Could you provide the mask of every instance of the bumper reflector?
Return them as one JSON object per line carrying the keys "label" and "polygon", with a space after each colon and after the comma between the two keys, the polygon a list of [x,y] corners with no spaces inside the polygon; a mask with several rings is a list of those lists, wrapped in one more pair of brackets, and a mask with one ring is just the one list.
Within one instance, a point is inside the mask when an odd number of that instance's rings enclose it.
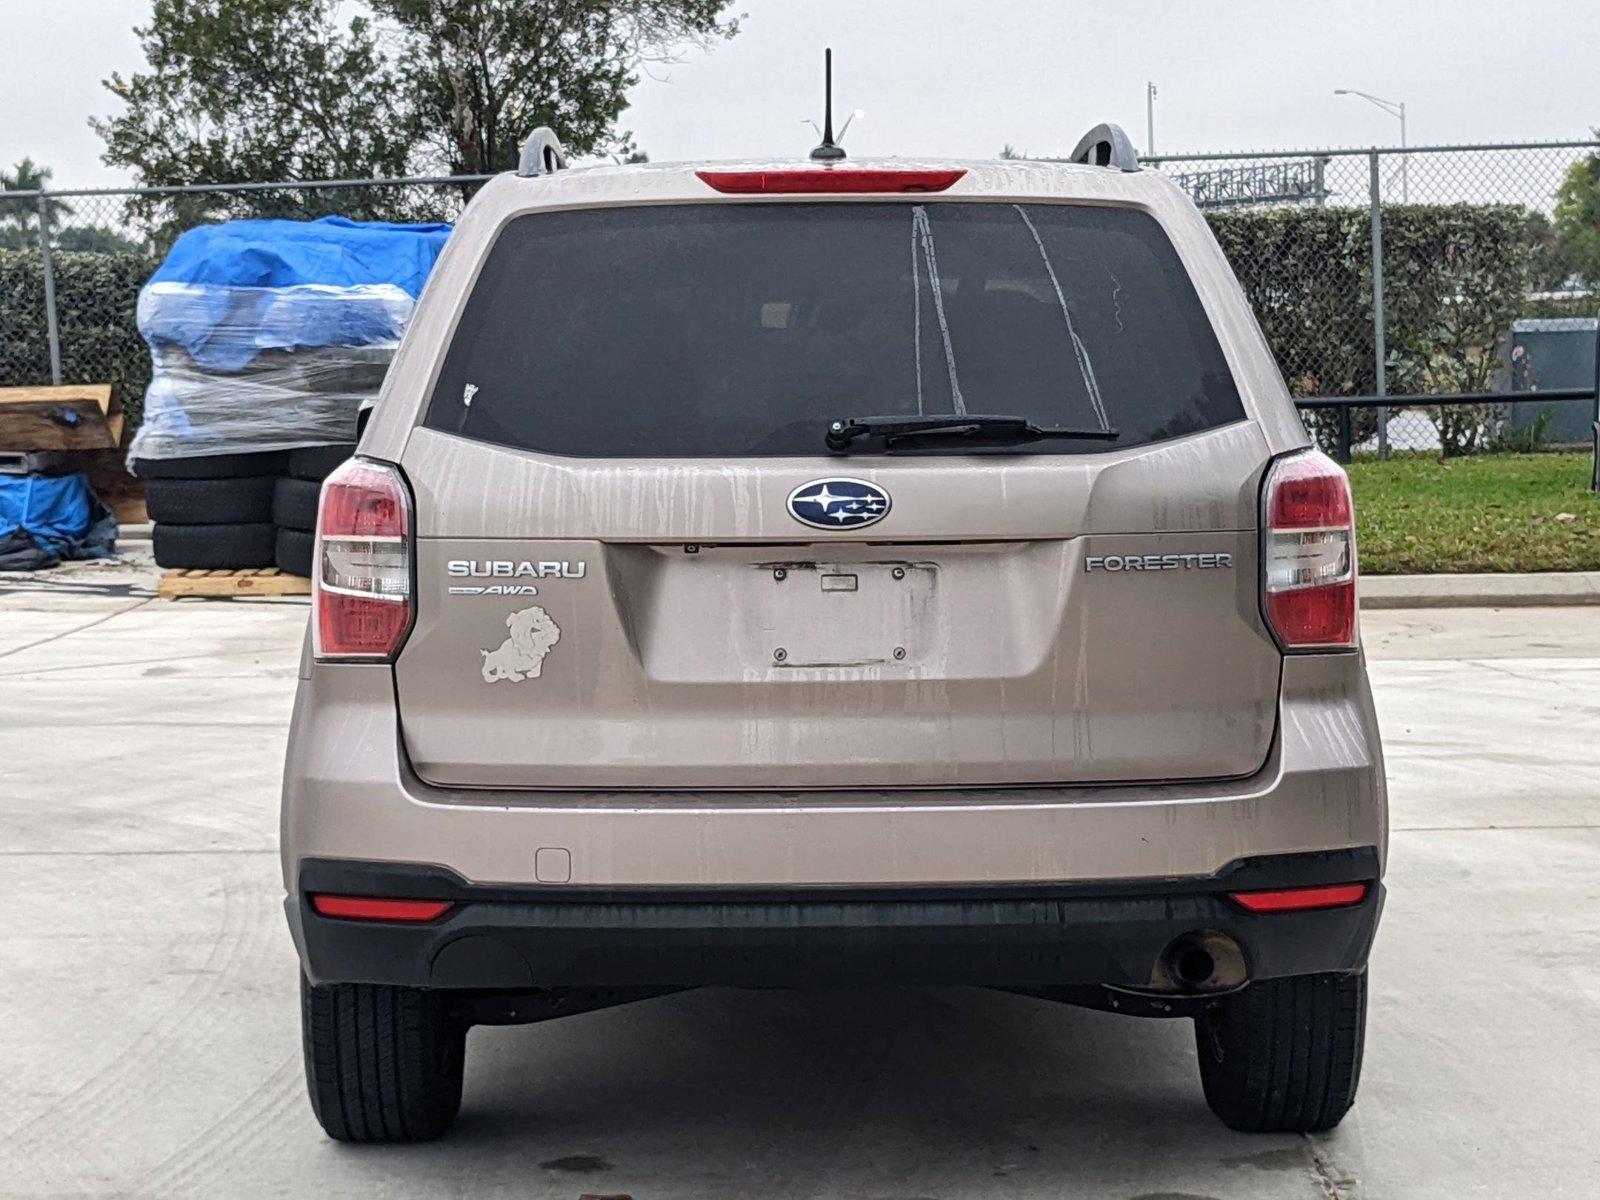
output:
{"label": "bumper reflector", "polygon": [[1250,912],[1261,913],[1291,912],[1351,906],[1360,903],[1367,895],[1368,883],[1354,883],[1279,890],[1230,893],[1230,898]]}
{"label": "bumper reflector", "polygon": [[421,923],[435,920],[454,906],[452,901],[416,900],[313,894],[310,898],[313,909],[322,916],[362,920]]}

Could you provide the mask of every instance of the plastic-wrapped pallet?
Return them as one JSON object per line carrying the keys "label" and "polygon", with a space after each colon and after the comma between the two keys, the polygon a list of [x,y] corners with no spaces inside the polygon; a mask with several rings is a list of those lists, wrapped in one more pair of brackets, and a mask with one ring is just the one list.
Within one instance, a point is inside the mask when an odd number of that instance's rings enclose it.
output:
{"label": "plastic-wrapped pallet", "polygon": [[144,419],[129,452],[136,466],[174,459],[290,450],[353,441],[357,409],[376,394],[422,288],[449,233],[448,225],[396,225],[331,217],[316,221],[250,220],[200,227],[183,235],[140,295],[137,324],[152,352],[153,376],[146,397]]}

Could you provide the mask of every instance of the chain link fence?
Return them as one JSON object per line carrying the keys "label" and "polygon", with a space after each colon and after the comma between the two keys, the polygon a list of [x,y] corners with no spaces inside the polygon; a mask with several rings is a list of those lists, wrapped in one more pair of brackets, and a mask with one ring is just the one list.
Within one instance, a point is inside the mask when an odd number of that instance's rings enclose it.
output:
{"label": "chain link fence", "polygon": [[[1583,277],[1553,216],[1562,183],[1600,153],[1600,141],[1480,146],[1150,157],[1145,165],[1171,176],[1206,213],[1256,312],[1295,397],[1438,396],[1441,402],[1305,409],[1307,424],[1324,447],[1343,456],[1408,452],[1458,454],[1587,442],[1595,415],[1593,404],[1500,396],[1594,386],[1593,348],[1600,281]],[[148,356],[135,325],[138,290],[180,232],[201,223],[240,217],[314,218],[335,213],[357,219],[452,221],[485,176],[148,189],[0,193],[0,386],[64,382],[111,382],[135,421],[148,377]],[[1489,396],[1481,403],[1447,403],[1462,394]]]}
{"label": "chain link fence", "polygon": [[[1596,404],[1562,394],[1593,392],[1600,280],[1588,278],[1554,217],[1560,190],[1600,154],[1600,143],[1591,141],[1484,146],[1334,150],[1148,158],[1145,164],[1170,176],[1204,210],[1253,305],[1295,397],[1438,397],[1438,402],[1302,408],[1308,425],[1323,447],[1343,457],[1411,452],[1451,455],[1593,443]],[[1545,397],[1510,399],[1510,393],[1536,393]]]}

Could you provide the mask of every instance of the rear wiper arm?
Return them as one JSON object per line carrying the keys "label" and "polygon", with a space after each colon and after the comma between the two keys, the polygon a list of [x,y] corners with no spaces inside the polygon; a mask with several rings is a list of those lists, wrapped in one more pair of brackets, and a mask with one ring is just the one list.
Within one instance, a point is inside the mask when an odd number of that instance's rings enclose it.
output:
{"label": "rear wiper arm", "polygon": [[968,414],[930,414],[918,416],[893,416],[848,418],[831,422],[826,433],[826,446],[834,452],[846,451],[858,439],[871,436],[883,436],[886,450],[907,439],[970,439],[996,445],[1022,444],[1043,439],[1091,440],[1114,441],[1120,436],[1116,429],[1071,429],[1039,426],[1021,416]]}

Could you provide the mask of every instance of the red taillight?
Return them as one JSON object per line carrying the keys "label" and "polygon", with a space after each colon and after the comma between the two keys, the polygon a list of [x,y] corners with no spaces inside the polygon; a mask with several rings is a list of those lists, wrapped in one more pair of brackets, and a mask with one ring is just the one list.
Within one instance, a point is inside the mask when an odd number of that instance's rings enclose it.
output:
{"label": "red taillight", "polygon": [[321,659],[385,660],[393,657],[405,639],[412,622],[410,543],[411,524],[409,491],[396,468],[361,459],[349,459],[323,482],[313,568],[314,652]]}
{"label": "red taillight", "polygon": [[397,899],[314,894],[309,897],[313,908],[319,915],[347,919],[419,923],[435,920],[454,906],[452,901]]}
{"label": "red taillight", "polygon": [[1256,913],[1273,913],[1322,909],[1351,906],[1360,903],[1365,897],[1369,886],[1365,883],[1357,883],[1276,890],[1230,893],[1230,898],[1247,910]]}
{"label": "red taillight", "polygon": [[1265,615],[1284,649],[1349,649],[1357,645],[1357,565],[1352,500],[1347,476],[1338,464],[1314,449],[1278,459],[1268,472],[1263,495],[1263,591]]}
{"label": "red taillight", "polygon": [[894,169],[835,167],[763,170],[703,170],[695,172],[700,179],[719,192],[739,194],[808,193],[927,193],[945,191],[967,173],[964,169]]}

